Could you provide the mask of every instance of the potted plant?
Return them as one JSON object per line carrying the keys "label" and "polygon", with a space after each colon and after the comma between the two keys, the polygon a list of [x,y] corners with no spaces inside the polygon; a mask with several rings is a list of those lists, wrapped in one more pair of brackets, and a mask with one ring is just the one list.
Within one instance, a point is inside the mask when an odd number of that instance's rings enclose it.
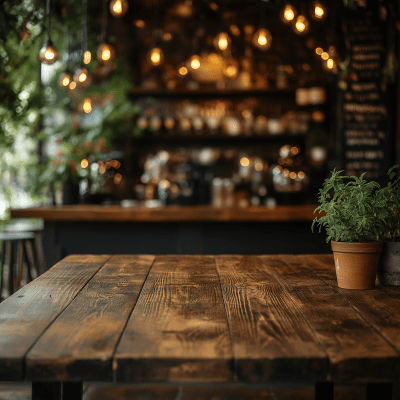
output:
{"label": "potted plant", "polygon": [[381,201],[386,205],[388,213],[386,221],[386,232],[383,238],[383,250],[381,255],[377,274],[378,282],[384,285],[393,285],[400,286],[400,224],[399,220],[400,214],[400,177],[398,173],[399,165],[396,165],[389,170],[388,173],[390,181],[387,186],[380,191]]}
{"label": "potted plant", "polygon": [[382,238],[387,230],[387,218],[389,214],[387,204],[382,202],[383,192],[377,182],[364,180],[364,174],[360,177],[350,177],[341,175],[342,171],[333,170],[331,177],[324,181],[323,187],[319,192],[319,206],[314,210],[324,214],[319,218],[315,218],[312,225],[312,230],[315,224],[319,224],[319,230],[324,227],[327,233],[327,243],[330,239],[333,252],[338,283],[339,287],[349,289],[373,289],[375,285],[376,274],[379,261],[379,257],[383,247]]}

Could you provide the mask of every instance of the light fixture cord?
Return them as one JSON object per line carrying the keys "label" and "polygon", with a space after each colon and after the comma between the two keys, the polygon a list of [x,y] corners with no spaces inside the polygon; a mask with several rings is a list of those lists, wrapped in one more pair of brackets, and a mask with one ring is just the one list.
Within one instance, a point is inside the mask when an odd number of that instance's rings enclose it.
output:
{"label": "light fixture cord", "polygon": [[101,42],[105,42],[106,41],[106,37],[108,18],[108,10],[107,3],[108,5],[108,0],[103,0],[103,12],[102,21],[101,38]]}
{"label": "light fixture cord", "polygon": [[46,5],[46,9],[47,25],[47,29],[48,37],[50,40],[50,0],[47,0]]}
{"label": "light fixture cord", "polygon": [[84,53],[87,49],[87,0],[82,0],[82,52]]}

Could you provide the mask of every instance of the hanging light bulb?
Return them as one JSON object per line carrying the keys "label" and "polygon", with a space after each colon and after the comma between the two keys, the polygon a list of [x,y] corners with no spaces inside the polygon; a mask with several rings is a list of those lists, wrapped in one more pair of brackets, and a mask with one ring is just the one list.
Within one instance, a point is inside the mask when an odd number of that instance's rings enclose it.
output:
{"label": "hanging light bulb", "polygon": [[239,70],[237,61],[233,59],[228,59],[230,60],[225,61],[225,63],[222,73],[223,71],[224,76],[225,76],[232,79],[233,78],[237,77]]}
{"label": "hanging light bulb", "polygon": [[72,80],[71,73],[67,70],[60,75],[59,84],[59,86],[62,88],[68,88]]}
{"label": "hanging light bulb", "polygon": [[83,57],[83,61],[86,65],[90,63],[91,61],[91,52],[87,50],[84,53]]}
{"label": "hanging light bulb", "polygon": [[127,13],[129,6],[129,4],[127,0],[111,0],[109,7],[111,14],[115,17],[122,17]]}
{"label": "hanging light bulb", "polygon": [[44,64],[51,65],[55,63],[58,59],[59,55],[59,53],[55,47],[54,48],[53,43],[49,37],[47,41],[40,51],[40,61]]}
{"label": "hanging light bulb", "polygon": [[97,57],[100,62],[104,63],[108,63],[112,61],[115,57],[115,52],[114,47],[109,44],[104,42],[99,45],[97,52]]}
{"label": "hanging light bulb", "polygon": [[76,69],[74,74],[73,79],[76,83],[78,87],[82,88],[86,88],[90,85],[91,81],[91,77],[87,68],[83,66],[83,65]]}
{"label": "hanging light bulb", "polygon": [[311,15],[313,19],[321,21],[321,20],[325,19],[325,18],[327,14],[327,10],[325,6],[319,1],[316,1],[312,3]]}
{"label": "hanging light bulb", "polygon": [[196,55],[194,55],[190,58],[189,63],[190,67],[195,70],[199,69],[201,65],[200,56]]}
{"label": "hanging light bulb", "polygon": [[296,10],[292,5],[288,4],[281,10],[280,17],[283,23],[287,24],[292,23],[295,19],[297,15],[297,11]]}
{"label": "hanging light bulb", "polygon": [[230,37],[229,36],[226,32],[220,32],[215,38],[214,42],[214,46],[222,51],[227,49],[231,41]]}
{"label": "hanging light bulb", "polygon": [[268,50],[271,46],[272,42],[272,36],[268,30],[264,28],[261,28],[254,33],[252,40],[253,45],[260,49],[264,51]]}
{"label": "hanging light bulb", "polygon": [[46,5],[46,16],[47,30],[48,38],[45,44],[40,51],[39,55],[40,61],[44,64],[51,65],[55,63],[58,59],[59,55],[59,53],[55,47],[54,48],[53,43],[50,37],[50,0],[47,0]]}
{"label": "hanging light bulb", "polygon": [[163,59],[163,53],[161,49],[157,47],[154,47],[150,52],[150,57],[151,63],[155,66],[159,66],[161,63]]}
{"label": "hanging light bulb", "polygon": [[85,98],[82,105],[82,108],[85,113],[90,113],[92,110],[92,103],[90,98]]}
{"label": "hanging light bulb", "polygon": [[308,32],[309,28],[309,23],[307,19],[302,15],[299,15],[296,20],[293,26],[294,32],[299,35],[304,35]]}

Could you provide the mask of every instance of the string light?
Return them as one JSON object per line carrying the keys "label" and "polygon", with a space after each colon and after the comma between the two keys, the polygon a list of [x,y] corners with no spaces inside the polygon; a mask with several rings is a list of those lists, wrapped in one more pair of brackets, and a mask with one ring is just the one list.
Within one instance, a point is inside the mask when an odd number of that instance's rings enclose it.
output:
{"label": "string light", "polygon": [[268,30],[264,28],[257,30],[253,36],[252,42],[254,46],[255,46],[261,50],[265,51],[269,49],[271,47],[272,41],[272,36]]}
{"label": "string light", "polygon": [[185,66],[181,66],[183,67],[180,67],[178,71],[181,76],[186,76],[188,72],[188,70]]}
{"label": "string light", "polygon": [[83,61],[86,65],[90,63],[91,61],[91,52],[87,50],[84,53],[83,57]]}
{"label": "string light", "polygon": [[329,54],[327,52],[323,52],[321,55],[321,58],[326,61],[327,60],[329,59]]}
{"label": "string light", "polygon": [[161,63],[163,59],[163,54],[162,50],[158,47],[156,47],[152,49],[150,53],[150,59],[153,65],[155,66],[159,66]]}
{"label": "string light", "polygon": [[99,61],[106,64],[107,63],[111,62],[115,57],[115,51],[113,47],[108,43],[102,42],[99,46],[97,52],[97,57]]}
{"label": "string light", "polygon": [[295,8],[292,5],[288,4],[282,9],[280,17],[283,23],[284,22],[286,24],[292,23],[294,20],[297,14],[297,12]]}
{"label": "string light", "polygon": [[323,53],[323,49],[321,47],[317,47],[315,50],[315,51],[317,55],[321,55]]}
{"label": "string light", "polygon": [[59,82],[59,86],[62,88],[66,88],[70,85],[72,78],[70,72],[67,70],[61,74]]}
{"label": "string light", "polygon": [[46,7],[47,30],[48,38],[45,44],[40,51],[39,56],[40,60],[43,64],[50,65],[54,64],[58,59],[59,55],[59,53],[55,47],[54,48],[53,43],[50,37],[50,0],[47,0]]}
{"label": "string light", "polygon": [[225,50],[227,49],[229,45],[231,40],[229,36],[226,32],[220,32],[216,37],[214,41],[214,45],[215,47],[220,49],[221,50]]}
{"label": "string light", "polygon": [[327,68],[329,69],[333,69],[334,65],[334,63],[333,59],[329,58],[327,61]]}
{"label": "string light", "polygon": [[85,169],[86,168],[89,166],[89,163],[87,159],[82,159],[81,162],[81,167]]}
{"label": "string light", "polygon": [[69,85],[70,90],[74,90],[76,87],[76,82],[75,81],[71,81],[71,83]]}
{"label": "string light", "polygon": [[73,78],[75,82],[79,85],[80,84],[84,84],[88,79],[89,73],[86,67],[81,67],[76,70]]}
{"label": "string light", "polygon": [[83,102],[83,106],[82,107],[84,112],[86,113],[90,113],[92,110],[92,106],[91,99],[89,98],[85,98]]}
{"label": "string light", "polygon": [[129,4],[127,0],[112,0],[110,3],[109,7],[111,14],[115,17],[123,17],[127,12],[129,8]]}
{"label": "string light", "polygon": [[307,19],[302,15],[299,15],[296,20],[293,26],[295,33],[299,35],[303,35],[307,33],[309,29],[309,23]]}

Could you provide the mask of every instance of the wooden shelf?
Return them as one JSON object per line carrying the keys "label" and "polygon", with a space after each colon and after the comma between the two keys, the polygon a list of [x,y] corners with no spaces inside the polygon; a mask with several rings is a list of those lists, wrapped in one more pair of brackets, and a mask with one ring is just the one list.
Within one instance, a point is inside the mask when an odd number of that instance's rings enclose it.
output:
{"label": "wooden shelf", "polygon": [[243,143],[254,143],[261,144],[259,143],[282,142],[293,141],[297,142],[305,140],[305,134],[300,134],[262,135],[241,135],[237,136],[219,135],[197,135],[192,133],[189,135],[180,135],[176,134],[170,135],[163,133],[154,135],[150,133],[143,136],[134,138],[133,140],[138,143],[146,143],[146,144],[154,142],[170,142],[174,143],[179,142],[200,142],[215,143],[219,142],[224,143],[228,142]]}
{"label": "wooden shelf", "polygon": [[120,206],[80,205],[73,205],[69,206],[46,206],[21,209],[11,209],[11,218],[42,218],[45,222],[76,221],[121,222],[301,222],[310,222],[315,218],[314,211],[317,205],[280,205],[273,208],[262,206],[243,208],[217,208],[209,205],[191,206],[169,206],[157,208],[124,208]]}
{"label": "wooden shelf", "polygon": [[153,90],[133,89],[129,94],[130,98],[148,97],[161,98],[227,98],[234,97],[238,98],[243,97],[257,97],[280,96],[291,96],[294,101],[295,89],[274,89],[235,90],[192,90]]}

